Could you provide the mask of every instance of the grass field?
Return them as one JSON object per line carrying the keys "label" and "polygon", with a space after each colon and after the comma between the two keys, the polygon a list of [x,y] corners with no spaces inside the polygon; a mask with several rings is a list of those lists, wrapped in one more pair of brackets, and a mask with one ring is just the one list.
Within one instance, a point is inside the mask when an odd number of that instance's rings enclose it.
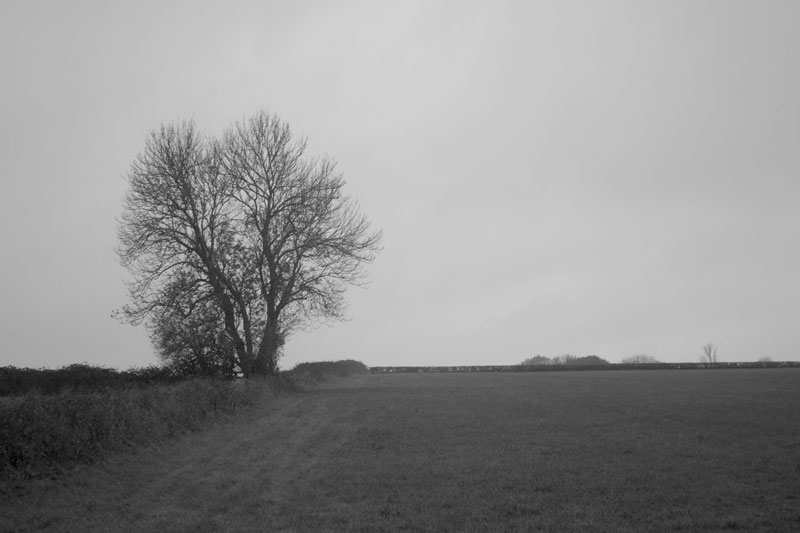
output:
{"label": "grass field", "polygon": [[111,457],[97,465],[80,467],[65,477],[5,487],[0,497],[0,530],[127,531],[423,530],[519,530],[642,531],[697,530],[800,531],[800,369],[743,370],[410,374],[359,375],[330,382],[310,392],[286,396],[197,433],[161,445]]}

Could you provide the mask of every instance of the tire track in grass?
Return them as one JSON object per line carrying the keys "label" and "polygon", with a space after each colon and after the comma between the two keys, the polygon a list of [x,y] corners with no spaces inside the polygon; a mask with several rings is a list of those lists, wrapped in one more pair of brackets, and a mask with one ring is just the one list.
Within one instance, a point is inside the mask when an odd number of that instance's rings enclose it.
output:
{"label": "tire track in grass", "polygon": [[[280,427],[277,446],[262,456],[254,474],[265,482],[247,499],[242,499],[246,504],[239,509],[239,526],[253,530],[274,530],[286,527],[285,509],[292,507],[291,495],[298,490],[297,484],[305,478],[305,474],[330,457],[346,441],[347,433],[333,429],[341,413],[339,402],[333,402],[337,397],[333,391],[345,385],[343,382],[304,393],[304,398],[290,409],[282,411],[275,421]],[[352,386],[354,381],[348,381],[347,385]]]}

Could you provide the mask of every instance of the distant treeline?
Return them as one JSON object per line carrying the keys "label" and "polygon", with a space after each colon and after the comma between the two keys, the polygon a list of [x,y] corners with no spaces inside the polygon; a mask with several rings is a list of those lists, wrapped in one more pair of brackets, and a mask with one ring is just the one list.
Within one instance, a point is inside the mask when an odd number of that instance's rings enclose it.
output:
{"label": "distant treeline", "polygon": [[0,367],[0,396],[13,396],[22,395],[32,392],[48,395],[58,394],[66,390],[85,392],[97,392],[108,389],[137,385],[147,386],[159,383],[173,383],[184,378],[169,367],[148,367],[123,371],[84,364],[74,364],[58,369],[41,369],[19,368],[12,366]]}
{"label": "distant treeline", "polygon": [[436,372],[541,372],[564,371],[615,370],[661,370],[690,369],[722,369],[745,368],[777,368],[800,367],[800,362],[728,362],[724,363],[652,363],[648,364],[632,363],[614,364],[610,363],[594,364],[550,364],[528,365],[484,365],[462,366],[408,366],[370,367],[370,372],[374,374],[385,373],[413,373]]}
{"label": "distant treeline", "polygon": [[525,360],[520,363],[521,366],[536,365],[581,365],[585,366],[590,365],[608,365],[608,361],[596,355],[578,356],[568,354],[550,357],[539,355],[533,357]]}

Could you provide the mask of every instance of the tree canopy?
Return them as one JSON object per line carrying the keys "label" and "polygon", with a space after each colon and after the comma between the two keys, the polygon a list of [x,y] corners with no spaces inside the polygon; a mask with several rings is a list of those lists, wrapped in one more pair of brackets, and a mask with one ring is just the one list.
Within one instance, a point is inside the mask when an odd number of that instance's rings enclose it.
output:
{"label": "tree canopy", "polygon": [[129,185],[118,226],[120,262],[131,271],[133,281],[128,285],[132,302],[122,310],[121,317],[133,323],[145,322],[162,356],[185,362],[200,355],[204,368],[236,368],[246,376],[276,372],[281,349],[288,333],[317,319],[342,319],[345,308],[344,293],[348,285],[360,283],[365,274],[363,265],[372,261],[380,247],[381,235],[359,211],[357,204],[342,192],[345,182],[331,158],[308,156],[306,139],[294,139],[288,125],[275,115],[263,111],[235,125],[217,139],[200,133],[192,121],[163,125],[150,134],[126,177]]}

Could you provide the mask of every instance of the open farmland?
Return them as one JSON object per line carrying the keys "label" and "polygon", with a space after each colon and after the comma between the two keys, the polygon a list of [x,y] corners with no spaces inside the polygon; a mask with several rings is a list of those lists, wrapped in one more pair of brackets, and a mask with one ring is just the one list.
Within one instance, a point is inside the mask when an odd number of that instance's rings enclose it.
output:
{"label": "open farmland", "polygon": [[594,372],[372,374],[334,380],[312,391],[284,397],[211,428],[162,445],[111,457],[99,464],[79,468],[63,479],[40,480],[4,489],[0,502],[0,530],[168,530],[172,531],[275,530],[632,530],[800,530],[800,369],[766,369]]}

